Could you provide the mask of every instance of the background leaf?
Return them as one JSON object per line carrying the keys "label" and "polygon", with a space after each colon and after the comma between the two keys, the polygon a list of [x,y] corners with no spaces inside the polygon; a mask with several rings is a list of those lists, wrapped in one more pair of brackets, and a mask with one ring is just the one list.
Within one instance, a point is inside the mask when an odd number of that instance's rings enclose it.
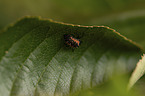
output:
{"label": "background leaf", "polygon": [[[40,19],[36,18],[24,18],[0,34],[0,70],[0,95],[5,96],[13,95],[17,96],[28,95],[41,95],[45,96],[52,95],[67,95],[73,93],[96,86],[102,83],[112,76],[112,74],[116,73],[123,74],[130,73],[134,67],[139,58],[142,53],[141,49],[132,42],[118,33],[108,27],[100,26],[92,27],[94,26],[76,26],[69,24],[63,24]],[[80,38],[81,44],[78,48],[74,48],[66,47],[63,36],[66,34],[70,34],[76,38]]]}
{"label": "background leaf", "polygon": [[134,71],[135,72],[133,72],[128,85],[128,88],[131,89],[134,84],[144,75],[145,71],[145,54],[139,62],[138,62],[136,67]]}
{"label": "background leaf", "polygon": [[125,75],[114,75],[113,77],[103,84],[100,84],[99,86],[92,88],[88,90],[81,91],[81,92],[75,95],[71,95],[74,96],[144,96],[144,94],[140,94],[137,90],[135,91],[133,90],[127,91],[127,87],[129,76]]}

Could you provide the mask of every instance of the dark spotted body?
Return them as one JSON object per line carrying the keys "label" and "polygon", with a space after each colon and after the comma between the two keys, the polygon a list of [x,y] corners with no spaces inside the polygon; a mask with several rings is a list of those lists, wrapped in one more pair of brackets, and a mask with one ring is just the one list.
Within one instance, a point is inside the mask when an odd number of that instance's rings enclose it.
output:
{"label": "dark spotted body", "polygon": [[80,43],[80,40],[73,37],[73,36],[66,34],[64,36],[65,43],[69,46],[73,48],[75,48],[79,47]]}

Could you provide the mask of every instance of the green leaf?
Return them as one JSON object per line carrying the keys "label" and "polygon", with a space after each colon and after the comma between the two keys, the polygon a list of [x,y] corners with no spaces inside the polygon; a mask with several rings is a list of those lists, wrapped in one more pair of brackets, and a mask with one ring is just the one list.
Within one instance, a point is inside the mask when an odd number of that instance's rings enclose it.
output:
{"label": "green leaf", "polygon": [[[114,30],[108,27],[102,26],[95,26],[97,27],[89,26],[83,26],[67,24],[59,23],[47,20],[32,17],[28,17],[19,21],[14,25],[10,27],[6,30],[0,34],[0,96],[19,96],[38,95],[42,96],[55,95],[67,95],[86,89],[96,86],[101,83],[105,81],[115,73],[121,74],[131,72],[135,65],[139,59],[142,53],[141,49],[132,42],[118,33]],[[76,38],[80,39],[81,43],[78,48],[73,48],[69,47],[65,44],[64,38],[64,34],[68,34]]]}
{"label": "green leaf", "polygon": [[145,54],[139,62],[138,62],[136,67],[134,71],[135,72],[133,72],[128,85],[128,89],[132,88],[135,83],[145,74]]}

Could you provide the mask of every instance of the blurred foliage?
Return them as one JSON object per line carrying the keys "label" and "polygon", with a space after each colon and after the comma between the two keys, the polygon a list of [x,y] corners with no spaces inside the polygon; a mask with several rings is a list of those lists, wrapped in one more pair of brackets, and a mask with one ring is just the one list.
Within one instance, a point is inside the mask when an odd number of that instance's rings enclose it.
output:
{"label": "blurred foliage", "polygon": [[133,90],[127,91],[127,84],[129,79],[129,75],[116,75],[114,76],[107,82],[103,84],[100,84],[99,86],[92,88],[88,90],[82,91],[74,96],[144,96],[143,93],[140,92],[140,94],[138,89],[137,89],[138,91],[135,91],[135,89]]}
{"label": "blurred foliage", "polygon": [[142,78],[141,76],[141,80],[140,78],[139,80],[132,89],[132,91],[137,92],[141,94],[144,94],[145,86],[145,81],[144,83],[145,79],[145,74]]}
{"label": "blurred foliage", "polygon": [[59,0],[18,0],[14,0],[11,2],[8,0],[1,0],[0,3],[1,8],[0,9],[1,14],[0,19],[0,21],[6,22],[5,24],[9,23],[22,16],[27,15],[35,15],[53,19],[58,21],[69,22],[67,23],[86,24],[91,24],[93,20],[97,25],[97,21],[94,21],[94,19],[98,18],[96,19],[102,18],[102,16],[104,16],[114,14],[119,14],[123,12],[134,10],[138,10],[143,9],[145,8],[144,5],[145,1],[143,0],[101,0]]}

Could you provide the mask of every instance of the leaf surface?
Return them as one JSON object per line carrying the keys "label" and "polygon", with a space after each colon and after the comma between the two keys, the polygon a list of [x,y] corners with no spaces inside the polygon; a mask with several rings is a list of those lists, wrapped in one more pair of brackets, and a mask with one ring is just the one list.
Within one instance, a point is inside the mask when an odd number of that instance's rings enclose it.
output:
{"label": "leaf surface", "polygon": [[[97,27],[89,26],[83,26],[67,24],[59,23],[47,20],[37,18],[33,17],[26,17],[19,21],[15,24],[0,34],[0,96],[21,96],[38,95],[43,96],[64,95],[64,96],[86,89],[91,88],[105,81],[115,73],[126,73],[131,72],[139,58],[142,53],[141,49],[132,42],[118,33],[114,30],[108,27],[102,26],[95,26]],[[78,48],[74,48],[68,47],[65,43],[64,38],[64,34],[68,34],[73,36],[75,38],[80,39],[81,43]]]}

